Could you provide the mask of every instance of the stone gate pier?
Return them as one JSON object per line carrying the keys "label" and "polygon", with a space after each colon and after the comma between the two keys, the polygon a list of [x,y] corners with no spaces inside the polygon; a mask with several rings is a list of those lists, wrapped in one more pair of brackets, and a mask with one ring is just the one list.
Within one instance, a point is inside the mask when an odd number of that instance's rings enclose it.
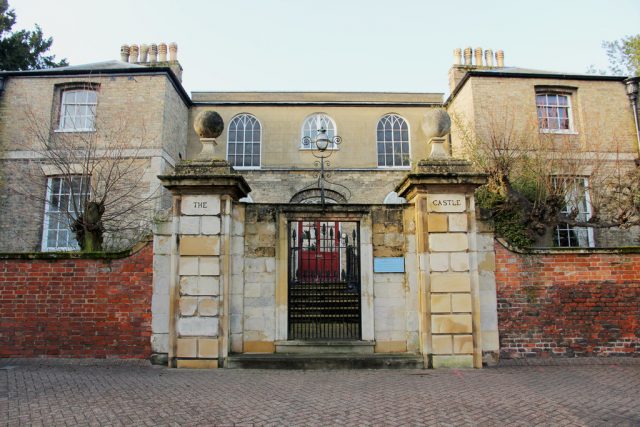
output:
{"label": "stone gate pier", "polygon": [[486,182],[486,176],[473,171],[469,162],[445,158],[432,158],[418,163],[417,167],[397,188],[399,195],[415,206],[416,242],[417,263],[421,312],[420,336],[422,353],[428,357],[427,364],[433,367],[482,367],[482,336],[480,320],[480,292],[477,249],[477,230],[474,200],[474,190]]}
{"label": "stone gate pier", "polygon": [[217,368],[228,354],[230,330],[230,282],[232,275],[231,243],[233,202],[247,195],[250,189],[243,177],[233,172],[227,162],[218,160],[201,160],[185,161],[178,164],[173,174],[159,177],[164,186],[172,192],[173,210],[171,233],[169,237],[171,251],[170,258],[169,300],[168,357],[170,366],[189,368]]}

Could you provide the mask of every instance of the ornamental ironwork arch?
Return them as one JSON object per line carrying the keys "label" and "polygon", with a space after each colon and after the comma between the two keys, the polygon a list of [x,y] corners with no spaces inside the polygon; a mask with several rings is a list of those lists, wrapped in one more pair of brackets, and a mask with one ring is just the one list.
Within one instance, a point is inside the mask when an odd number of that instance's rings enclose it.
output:
{"label": "ornamental ironwork arch", "polygon": [[[320,188],[310,188],[308,189],[304,189],[298,192],[290,199],[290,203],[311,204],[317,204],[321,203],[322,191]],[[337,191],[324,188],[324,195],[325,203],[336,204],[347,204],[347,198],[342,194]]]}

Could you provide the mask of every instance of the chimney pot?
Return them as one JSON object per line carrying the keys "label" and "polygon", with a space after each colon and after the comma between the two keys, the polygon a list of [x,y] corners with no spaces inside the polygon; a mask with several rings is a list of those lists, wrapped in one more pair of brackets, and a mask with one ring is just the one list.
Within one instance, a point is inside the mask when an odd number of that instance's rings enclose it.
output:
{"label": "chimney pot", "polygon": [[158,61],[161,62],[166,62],[167,60],[167,45],[164,43],[160,43],[158,46],[158,55],[159,53]]}
{"label": "chimney pot", "polygon": [[483,49],[481,48],[476,48],[474,52],[475,56],[475,65],[478,66],[478,67],[483,65],[482,55],[483,53]]}
{"label": "chimney pot", "polygon": [[464,65],[471,65],[472,50],[471,47],[468,47],[464,49]]}
{"label": "chimney pot", "polygon": [[177,55],[178,47],[177,43],[173,42],[171,43],[170,43],[168,47],[169,51],[169,60],[172,61],[177,61]]}
{"label": "chimney pot", "polygon": [[129,60],[130,63],[134,63],[138,62],[138,57],[139,49],[138,45],[134,44],[133,43],[130,47],[130,51]]}
{"label": "chimney pot", "polygon": [[496,53],[496,57],[497,67],[503,68],[504,66],[504,51],[502,50],[498,50]]}
{"label": "chimney pot", "polygon": [[462,52],[460,48],[456,48],[455,50],[454,48],[454,65],[461,65],[461,58]]}
{"label": "chimney pot", "polygon": [[129,60],[130,49],[129,45],[125,44],[121,46],[120,51],[120,60],[123,62],[128,62]]}
{"label": "chimney pot", "polygon": [[485,49],[485,65],[489,67],[493,67],[493,52],[491,49],[487,49],[486,51]]}
{"label": "chimney pot", "polygon": [[150,45],[149,54],[149,62],[152,63],[152,64],[157,62],[158,48],[157,44],[154,43]]}
{"label": "chimney pot", "polygon": [[149,46],[145,44],[141,44],[140,47],[140,62],[142,63],[146,63],[147,61],[147,57],[149,49]]}

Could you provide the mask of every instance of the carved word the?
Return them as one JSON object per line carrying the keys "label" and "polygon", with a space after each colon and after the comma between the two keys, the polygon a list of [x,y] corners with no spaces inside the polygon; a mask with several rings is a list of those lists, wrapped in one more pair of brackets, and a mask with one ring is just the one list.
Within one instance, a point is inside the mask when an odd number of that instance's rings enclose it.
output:
{"label": "carved word the", "polygon": [[193,204],[193,208],[200,209],[206,209],[207,207],[207,203],[206,201],[202,202],[194,201]]}

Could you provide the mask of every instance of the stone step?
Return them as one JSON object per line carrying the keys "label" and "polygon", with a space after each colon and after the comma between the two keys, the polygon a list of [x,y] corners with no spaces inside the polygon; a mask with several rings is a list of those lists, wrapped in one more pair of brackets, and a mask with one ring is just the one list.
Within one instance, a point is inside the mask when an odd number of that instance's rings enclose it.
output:
{"label": "stone step", "polygon": [[424,360],[422,356],[414,354],[381,353],[373,354],[318,354],[314,355],[302,354],[233,354],[228,357],[224,367],[239,369],[302,369],[306,370],[350,369],[424,369]]}
{"label": "stone step", "polygon": [[308,341],[302,340],[288,340],[286,341],[276,341],[275,345],[276,353],[291,354],[307,354],[311,355],[326,354],[374,354],[375,341],[345,340],[312,340]]}

